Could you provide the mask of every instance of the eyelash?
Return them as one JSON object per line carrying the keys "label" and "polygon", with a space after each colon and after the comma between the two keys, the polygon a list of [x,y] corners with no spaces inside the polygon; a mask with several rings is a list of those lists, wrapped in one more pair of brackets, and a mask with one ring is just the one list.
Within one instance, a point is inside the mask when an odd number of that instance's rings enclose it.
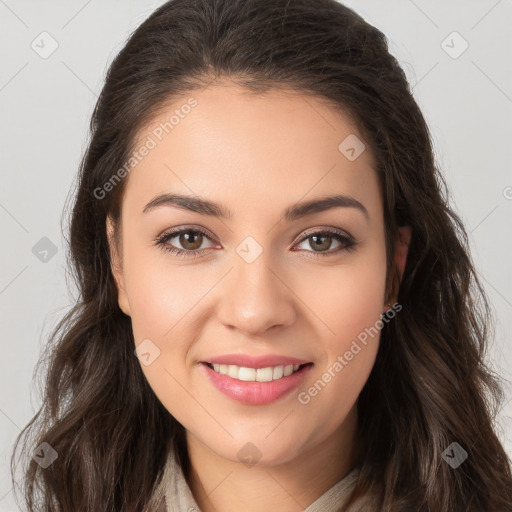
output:
{"label": "eyelash", "polygon": [[[165,233],[155,239],[155,245],[160,246],[165,251],[173,254],[179,257],[186,258],[191,257],[193,258],[202,257],[208,249],[196,250],[183,250],[165,243],[175,237],[183,233],[200,233],[210,239],[210,234],[199,228],[186,228]],[[315,254],[311,257],[316,258],[327,257],[345,251],[349,252],[353,250],[358,243],[348,236],[337,230],[327,230],[323,230],[311,232],[298,241],[296,245],[300,244],[306,240],[314,236],[328,236],[333,238],[343,244],[342,246],[333,251],[318,252],[312,251],[305,251]]]}

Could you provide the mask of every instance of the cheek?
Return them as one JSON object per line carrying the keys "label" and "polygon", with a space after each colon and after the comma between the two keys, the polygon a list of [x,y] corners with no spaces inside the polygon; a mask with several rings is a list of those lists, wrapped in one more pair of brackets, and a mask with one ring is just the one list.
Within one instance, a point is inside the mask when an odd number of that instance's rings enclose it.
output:
{"label": "cheek", "polygon": [[141,250],[127,245],[125,265],[125,276],[126,289],[129,299],[133,329],[136,343],[145,338],[161,339],[171,337],[173,332],[182,326],[181,321],[188,319],[188,315],[211,285],[208,281],[202,280],[190,265],[181,265],[172,264],[170,259],[176,257],[171,255],[167,256],[163,250],[156,248]]}
{"label": "cheek", "polygon": [[309,284],[297,280],[295,289],[300,297],[304,297],[308,307],[318,317],[323,345],[329,352],[346,350],[347,345],[368,327],[373,326],[380,316],[384,309],[384,300],[386,280],[385,254],[381,251],[377,251],[369,257],[365,255],[359,257],[355,254],[349,264],[317,270],[314,274],[314,281],[308,280]]}
{"label": "cheek", "polygon": [[355,402],[366,382],[373,367],[379,344],[381,323],[380,319],[384,308],[383,299],[385,291],[386,269],[384,252],[376,251],[371,258],[362,258],[352,265],[335,269],[331,268],[324,276],[318,275],[315,284],[316,293],[309,293],[307,303],[311,310],[318,313],[321,329],[317,331],[317,349],[319,356],[315,377],[297,398],[299,402],[311,416],[328,431],[333,431],[344,419]]}
{"label": "cheek", "polygon": [[126,279],[126,288],[130,304],[132,328],[136,346],[151,341],[148,345],[155,355],[150,364],[145,365],[141,358],[141,368],[151,388],[162,403],[178,420],[187,423],[190,406],[188,394],[184,390],[189,388],[188,379],[187,354],[195,337],[191,326],[198,303],[211,286],[209,282],[201,279],[191,266],[181,266],[166,264],[166,253],[146,254],[135,249],[125,261]]}

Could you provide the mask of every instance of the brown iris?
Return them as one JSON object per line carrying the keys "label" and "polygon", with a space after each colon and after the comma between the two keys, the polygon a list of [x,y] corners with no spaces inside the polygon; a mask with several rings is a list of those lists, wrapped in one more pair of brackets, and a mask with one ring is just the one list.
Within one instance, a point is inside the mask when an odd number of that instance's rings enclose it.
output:
{"label": "brown iris", "polygon": [[195,231],[185,231],[179,235],[179,241],[181,245],[184,249],[193,251],[198,249],[202,244],[203,238],[203,234],[199,232]]}
{"label": "brown iris", "polygon": [[[332,241],[332,237],[331,237],[327,235],[316,235],[309,237],[310,239],[310,246],[314,249],[322,250],[325,249],[329,249],[331,245]],[[318,238],[319,239],[322,238],[327,240],[330,242],[326,243],[325,241],[322,243],[317,243]]]}

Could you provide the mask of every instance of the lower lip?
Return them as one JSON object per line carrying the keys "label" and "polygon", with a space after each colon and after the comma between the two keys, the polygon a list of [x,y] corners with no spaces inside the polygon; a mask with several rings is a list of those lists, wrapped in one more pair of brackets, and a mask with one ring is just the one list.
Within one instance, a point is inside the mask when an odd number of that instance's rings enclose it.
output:
{"label": "lower lip", "polygon": [[286,377],[276,380],[267,382],[243,381],[216,372],[202,362],[201,367],[214,386],[227,396],[241,403],[252,405],[262,405],[271,403],[288,394],[302,383],[311,369],[312,363],[308,364],[299,370]]}

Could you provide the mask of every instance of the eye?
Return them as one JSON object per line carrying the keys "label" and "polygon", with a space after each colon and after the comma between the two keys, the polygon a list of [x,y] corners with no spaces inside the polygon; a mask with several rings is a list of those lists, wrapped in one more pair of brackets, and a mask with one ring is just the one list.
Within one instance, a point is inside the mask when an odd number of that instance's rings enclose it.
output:
{"label": "eye", "polygon": [[[160,236],[155,240],[155,244],[167,252],[169,252],[181,257],[190,257],[194,258],[203,256],[208,248],[201,247],[206,239],[211,240],[212,238],[208,232],[198,228],[188,228],[171,231]],[[306,252],[315,253],[311,257],[322,257],[334,255],[340,252],[353,250],[357,243],[352,237],[339,230],[329,230],[326,229],[318,231],[311,231],[302,238],[296,245],[300,245],[310,239],[309,246],[314,249],[311,251],[306,249]],[[336,241],[341,245],[335,250],[327,251],[331,248],[332,240]],[[177,247],[169,242],[174,239],[183,247],[181,248]]]}
{"label": "eye", "polygon": [[[181,257],[198,257],[203,255],[205,248],[201,249],[204,240],[211,238],[207,232],[201,229],[195,228],[188,228],[172,231],[161,235],[155,242],[157,246],[161,246],[163,250],[177,255]],[[177,239],[177,242],[184,248],[181,249],[169,243],[172,239]]]}
{"label": "eye", "polygon": [[[352,237],[339,230],[325,230],[309,232],[299,241],[299,245],[309,240],[309,246],[315,250],[311,251],[307,250],[306,252],[312,252],[314,253],[312,257],[324,257],[339,253],[343,251],[350,251],[354,249],[357,243]],[[340,244],[336,250],[328,251],[326,250],[331,248],[333,239],[337,241]]]}

